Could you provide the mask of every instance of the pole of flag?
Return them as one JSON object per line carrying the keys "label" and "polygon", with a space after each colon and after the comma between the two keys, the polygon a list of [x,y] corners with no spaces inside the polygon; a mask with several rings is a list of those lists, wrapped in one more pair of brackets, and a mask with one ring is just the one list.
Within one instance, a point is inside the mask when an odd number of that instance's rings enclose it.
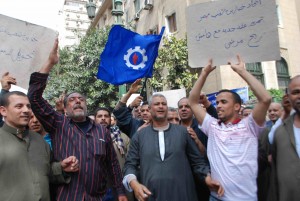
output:
{"label": "pole of flag", "polygon": [[140,94],[140,96],[144,97],[143,98],[143,101],[146,101],[147,99],[147,92],[146,87],[147,79],[149,78],[146,77],[143,84]]}

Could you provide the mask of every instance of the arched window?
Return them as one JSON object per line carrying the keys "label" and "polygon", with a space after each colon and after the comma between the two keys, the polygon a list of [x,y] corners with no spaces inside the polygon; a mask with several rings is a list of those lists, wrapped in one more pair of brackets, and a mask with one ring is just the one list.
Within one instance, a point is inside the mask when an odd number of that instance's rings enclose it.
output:
{"label": "arched window", "polygon": [[264,80],[264,75],[262,71],[262,67],[260,62],[257,62],[253,63],[247,63],[246,66],[247,71],[249,72],[264,85],[265,85]]}
{"label": "arched window", "polygon": [[285,90],[287,88],[290,78],[288,70],[288,66],[286,60],[283,58],[281,58],[281,60],[276,61],[276,67],[277,73],[278,85],[279,89]]}

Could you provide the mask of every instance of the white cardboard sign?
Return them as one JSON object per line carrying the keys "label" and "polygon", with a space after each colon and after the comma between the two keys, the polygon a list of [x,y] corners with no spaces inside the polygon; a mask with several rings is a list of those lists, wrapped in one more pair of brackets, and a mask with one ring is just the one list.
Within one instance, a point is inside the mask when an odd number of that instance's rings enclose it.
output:
{"label": "white cardboard sign", "polygon": [[0,72],[1,76],[6,72],[10,72],[10,75],[17,79],[17,84],[23,88],[27,89],[28,87],[30,74],[33,72],[38,71],[41,67],[46,61],[53,46],[55,39],[57,36],[57,32],[51,29],[44,27],[36,25],[0,14],[0,67]]}
{"label": "white cardboard sign", "polygon": [[184,97],[186,97],[186,89],[184,88],[180,89],[172,90],[168,90],[159,92],[152,93],[154,94],[159,93],[157,94],[161,94],[165,96],[167,100],[168,107],[178,108],[178,104],[177,104],[180,99]]}
{"label": "white cardboard sign", "polygon": [[280,60],[278,29],[278,23],[275,0],[220,0],[216,1],[192,5],[187,8],[187,31],[188,47],[189,65],[193,68],[206,66],[209,58],[213,58],[214,65],[225,65],[229,60],[236,61],[236,55],[240,54],[242,58],[246,63],[263,61]]}

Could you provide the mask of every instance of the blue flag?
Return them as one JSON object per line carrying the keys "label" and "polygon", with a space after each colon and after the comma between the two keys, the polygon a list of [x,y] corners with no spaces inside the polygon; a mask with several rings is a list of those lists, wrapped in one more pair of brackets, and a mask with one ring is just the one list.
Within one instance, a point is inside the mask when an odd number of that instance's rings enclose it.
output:
{"label": "blue flag", "polygon": [[160,35],[146,35],[144,36],[126,29],[118,25],[114,25],[109,34],[107,43],[104,50],[100,56],[100,62],[98,70],[97,78],[109,83],[116,85],[120,85],[126,83],[133,83],[136,79],[146,77],[152,77],[153,66],[156,58],[158,54],[158,50],[161,39],[164,31],[164,26],[162,29]]}

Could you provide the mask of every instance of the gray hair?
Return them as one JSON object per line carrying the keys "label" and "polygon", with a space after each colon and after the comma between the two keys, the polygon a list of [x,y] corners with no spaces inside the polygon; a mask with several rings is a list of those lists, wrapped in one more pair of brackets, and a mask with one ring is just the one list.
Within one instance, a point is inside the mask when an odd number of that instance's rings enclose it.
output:
{"label": "gray hair", "polygon": [[161,97],[165,99],[167,98],[162,94],[158,93],[157,93],[153,95],[149,98],[148,104],[149,102],[149,106],[152,104],[153,98],[157,97]]}
{"label": "gray hair", "polygon": [[173,112],[178,112],[177,108],[172,107],[168,107],[168,111]]}

